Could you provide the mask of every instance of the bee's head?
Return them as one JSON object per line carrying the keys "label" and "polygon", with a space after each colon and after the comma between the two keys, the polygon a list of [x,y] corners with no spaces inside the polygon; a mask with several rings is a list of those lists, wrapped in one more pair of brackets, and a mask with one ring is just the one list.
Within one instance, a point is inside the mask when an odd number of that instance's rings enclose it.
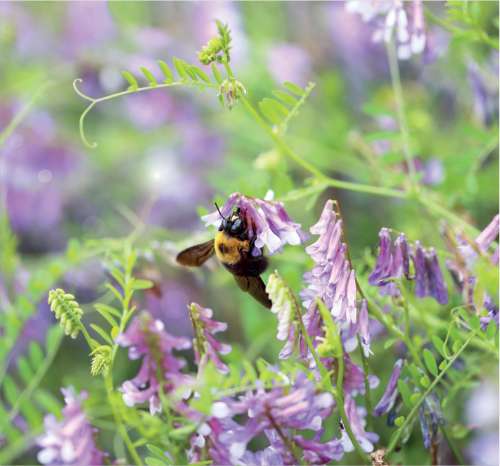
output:
{"label": "bee's head", "polygon": [[221,212],[217,204],[215,204],[218,211],[222,219],[222,221],[219,227],[219,231],[223,231],[233,236],[240,236],[244,234],[246,226],[241,214],[240,208],[235,208],[229,218],[224,217]]}

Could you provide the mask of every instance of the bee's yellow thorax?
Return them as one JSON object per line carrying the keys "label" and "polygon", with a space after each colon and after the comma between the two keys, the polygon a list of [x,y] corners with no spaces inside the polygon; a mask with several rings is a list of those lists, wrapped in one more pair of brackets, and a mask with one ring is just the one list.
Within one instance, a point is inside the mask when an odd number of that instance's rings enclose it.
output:
{"label": "bee's yellow thorax", "polygon": [[230,265],[238,263],[241,259],[241,251],[243,250],[248,251],[249,247],[248,240],[243,240],[230,236],[222,231],[216,234],[214,242],[214,246],[216,255],[221,262]]}

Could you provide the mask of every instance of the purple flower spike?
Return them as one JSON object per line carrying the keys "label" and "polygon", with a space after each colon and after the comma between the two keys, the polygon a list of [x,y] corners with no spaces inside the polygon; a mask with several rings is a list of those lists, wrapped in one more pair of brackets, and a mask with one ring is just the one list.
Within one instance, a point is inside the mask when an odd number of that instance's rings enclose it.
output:
{"label": "purple flower spike", "polygon": [[74,389],[70,387],[61,389],[64,396],[66,406],[62,410],[63,419],[59,421],[52,415],[47,415],[44,420],[45,433],[37,439],[37,444],[42,448],[38,453],[37,458],[40,463],[46,465],[103,465],[105,454],[96,447],[94,437],[97,430],[90,425],[80,403],[87,397],[86,391],[76,395]]}
{"label": "purple flower spike", "polygon": [[486,252],[495,239],[499,236],[499,215],[497,214],[492,220],[488,226],[479,234],[475,240],[479,248],[482,252]]}
{"label": "purple flower spike", "polygon": [[[342,220],[337,218],[333,208],[333,200],[328,200],[324,207],[318,222],[309,229],[311,233],[319,236],[316,242],[307,247],[306,251],[311,257],[315,263],[312,270],[304,275],[304,279],[308,286],[300,293],[304,306],[308,309],[305,319],[310,323],[319,321],[313,317],[317,313],[315,299],[320,298],[331,312],[336,321],[341,323],[345,322],[356,323],[357,316],[356,296],[357,292],[355,271],[351,267],[347,254],[347,246],[342,241]],[[316,335],[318,329],[314,328],[314,332]]]}
{"label": "purple flower spike", "polygon": [[439,426],[444,424],[445,422],[441,409],[439,400],[434,393],[430,393],[425,399],[419,410],[419,419],[425,448],[429,449],[437,436]]}
{"label": "purple flower spike", "polygon": [[[239,208],[242,215],[246,222],[248,229],[249,239],[256,237],[255,244],[256,248],[260,248],[267,247],[268,251],[270,255],[280,251],[285,244],[298,245],[306,239],[305,234],[301,231],[300,224],[295,223],[290,219],[281,202],[269,200],[264,200],[252,197],[248,197],[238,193],[232,193],[222,207],[221,212],[224,217],[229,216],[234,208]],[[201,218],[208,225],[212,225],[219,226],[221,222],[220,214],[216,211]]]}
{"label": "purple flower spike", "polygon": [[231,351],[231,346],[220,342],[215,339],[213,335],[219,332],[225,331],[228,324],[212,320],[213,314],[213,310],[202,307],[196,303],[192,303],[189,308],[191,318],[195,335],[194,343],[195,359],[200,369],[208,360],[212,361],[217,369],[222,373],[229,373],[227,365],[222,362],[219,356],[227,354]]}
{"label": "purple flower spike", "polygon": [[378,403],[373,410],[373,414],[376,416],[380,416],[390,411],[394,405],[398,394],[397,387],[397,383],[401,374],[402,369],[404,361],[402,359],[398,359],[395,364],[393,370],[386,388],[382,397]]}
{"label": "purple flower spike", "polygon": [[172,336],[164,330],[164,325],[161,321],[153,319],[146,311],[132,321],[125,333],[118,335],[116,342],[122,346],[129,348],[129,358],[133,360],[143,357],[142,365],[136,377],[123,383],[120,390],[123,394],[123,400],[129,407],[148,402],[151,415],[161,411],[161,405],[158,391],[163,387],[164,393],[169,393],[189,382],[189,377],[180,371],[185,364],[184,360],[177,357],[173,354],[173,350],[183,350],[191,347],[189,340],[185,338]]}

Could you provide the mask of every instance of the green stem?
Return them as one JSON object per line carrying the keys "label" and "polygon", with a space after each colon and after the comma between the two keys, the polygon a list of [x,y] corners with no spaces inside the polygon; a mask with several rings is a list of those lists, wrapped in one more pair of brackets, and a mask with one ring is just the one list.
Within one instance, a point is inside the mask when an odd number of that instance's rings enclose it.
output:
{"label": "green stem", "polygon": [[435,387],[444,376],[448,370],[454,363],[455,361],[465,349],[467,347],[475,333],[474,331],[467,339],[462,346],[444,368],[432,382],[413,407],[406,418],[403,423],[395,433],[387,449],[387,455],[389,455],[395,448],[405,428],[410,424],[417,412],[420,406]]}
{"label": "green stem", "polygon": [[408,126],[406,120],[404,102],[398,62],[394,41],[392,40],[387,45],[387,50],[389,66],[393,90],[395,98],[400,129],[402,137],[403,147],[403,151],[405,158],[412,187],[416,192],[418,185],[414,164],[412,158]]}
{"label": "green stem", "polygon": [[371,431],[372,421],[372,406],[370,393],[369,374],[368,358],[365,356],[360,336],[357,336],[358,341],[358,345],[362,362],[363,369],[365,393],[364,392],[365,406],[367,413],[367,430]]}
{"label": "green stem", "polygon": [[135,464],[139,466],[142,466],[142,461],[134,445],[129,436],[125,426],[122,421],[121,414],[117,408],[115,402],[113,390],[113,382],[111,372],[110,370],[104,379],[108,401],[112,409],[114,419],[119,433],[128,449],[131,456]]}
{"label": "green stem", "polygon": [[249,113],[253,118],[268,134],[282,152],[300,166],[306,171],[318,179],[319,182],[332,187],[358,192],[367,193],[386,197],[403,198],[407,197],[406,193],[402,191],[393,189],[351,182],[340,180],[326,176],[316,167],[304,159],[290,148],[284,141],[280,135],[274,132],[258,113],[246,97],[240,97],[241,101]]}

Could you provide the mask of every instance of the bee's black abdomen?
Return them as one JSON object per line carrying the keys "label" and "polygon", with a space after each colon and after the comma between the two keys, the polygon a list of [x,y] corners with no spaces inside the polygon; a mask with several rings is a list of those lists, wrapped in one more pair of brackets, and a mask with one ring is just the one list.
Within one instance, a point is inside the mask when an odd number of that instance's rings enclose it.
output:
{"label": "bee's black abdomen", "polygon": [[235,275],[240,276],[259,276],[266,270],[268,265],[268,261],[266,257],[261,256],[256,258],[250,257],[242,258],[238,263],[232,264],[223,263],[227,270],[228,270]]}

